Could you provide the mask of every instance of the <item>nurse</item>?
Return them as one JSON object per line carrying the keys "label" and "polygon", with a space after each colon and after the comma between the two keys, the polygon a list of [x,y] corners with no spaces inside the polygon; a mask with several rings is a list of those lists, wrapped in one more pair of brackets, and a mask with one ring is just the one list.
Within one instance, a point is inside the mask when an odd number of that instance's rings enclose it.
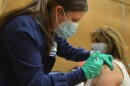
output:
{"label": "nurse", "polygon": [[[111,64],[112,60],[112,55],[100,54],[100,52],[94,52],[94,53],[90,55],[91,51],[87,51],[81,48],[76,48],[70,45],[69,44],[66,40],[68,38],[74,35],[75,34],[78,27],[78,21],[84,16],[88,9],[88,6],[86,0],[33,0],[32,2],[25,6],[11,11],[3,14],[0,17],[0,29],[1,27],[0,34],[0,86],[73,86],[88,79],[94,78],[101,74],[100,73],[102,66],[105,62],[111,69],[113,69],[113,65]],[[82,67],[71,72],[65,73],[49,74],[55,62],[55,59],[56,55],[57,55],[64,58],[68,60],[77,61],[86,61]]]}

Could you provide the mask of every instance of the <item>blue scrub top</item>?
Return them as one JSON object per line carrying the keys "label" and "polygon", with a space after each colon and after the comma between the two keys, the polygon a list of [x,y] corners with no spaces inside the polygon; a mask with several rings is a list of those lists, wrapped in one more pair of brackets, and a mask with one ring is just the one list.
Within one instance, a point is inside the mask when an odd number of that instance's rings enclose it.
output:
{"label": "blue scrub top", "polygon": [[[2,31],[0,31],[0,86],[73,86],[77,84],[86,80],[85,76],[81,68],[77,69],[77,70],[66,73],[47,74],[50,72],[54,65],[55,61],[55,57],[49,57],[51,56],[45,54],[46,50],[45,49],[47,40],[45,39],[44,34],[42,30],[39,25],[35,22],[31,16],[27,15],[21,15],[23,16],[18,16],[16,17],[8,23]],[[68,60],[77,61],[81,61],[85,60],[89,57],[90,51],[85,51],[84,49],[80,48],[75,48],[67,43],[66,39],[60,38],[58,38],[57,45],[57,50],[56,54],[59,56]],[[61,64],[64,65],[66,64]]]}

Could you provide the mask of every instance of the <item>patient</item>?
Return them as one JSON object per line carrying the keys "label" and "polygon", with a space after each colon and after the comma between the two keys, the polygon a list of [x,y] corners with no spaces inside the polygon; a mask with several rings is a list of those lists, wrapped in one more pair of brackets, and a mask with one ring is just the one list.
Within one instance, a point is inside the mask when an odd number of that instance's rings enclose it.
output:
{"label": "patient", "polygon": [[92,50],[96,51],[98,50],[102,53],[111,54],[113,56],[114,60],[113,61],[114,69],[115,70],[111,71],[108,66],[104,65],[101,73],[99,77],[97,77],[94,79],[93,80],[91,79],[87,81],[86,86],[130,86],[130,79],[129,74],[130,76],[129,69],[129,68],[125,60],[126,53],[124,52],[126,52],[126,48],[125,44],[123,40],[119,34],[118,32],[111,28],[105,27],[102,28],[99,28],[94,32],[91,34],[92,48]]}

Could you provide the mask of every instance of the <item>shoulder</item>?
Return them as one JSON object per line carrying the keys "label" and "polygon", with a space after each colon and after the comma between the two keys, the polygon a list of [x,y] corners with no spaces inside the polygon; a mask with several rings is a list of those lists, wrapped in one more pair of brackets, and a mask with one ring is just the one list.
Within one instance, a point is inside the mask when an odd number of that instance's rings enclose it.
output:
{"label": "shoulder", "polygon": [[[18,30],[18,28],[21,28],[21,27],[25,29],[20,29],[20,30],[26,30],[26,31],[30,31],[36,29],[36,27],[38,27],[38,24],[33,19],[30,15],[21,15],[21,16],[18,16],[14,18],[11,21],[8,22],[5,27],[5,30],[10,32],[11,31],[11,32],[15,30]],[[17,28],[17,29],[16,29]]]}
{"label": "shoulder", "polygon": [[8,36],[18,35],[22,36],[25,35],[30,38],[34,40],[38,43],[40,43],[45,40],[43,39],[44,35],[44,34],[41,28],[30,15],[21,15],[23,16],[18,16],[13,19],[7,24],[6,25],[4,29],[3,28],[4,37],[6,34],[6,38]]}
{"label": "shoulder", "polygon": [[122,72],[120,68],[117,64],[113,62],[114,68],[114,69],[115,70],[111,71],[108,66],[104,65],[100,76],[99,77],[95,79],[96,85],[97,86],[102,86],[100,85],[105,86],[115,86],[116,85],[117,86],[121,84],[123,80],[123,76]]}
{"label": "shoulder", "polygon": [[41,34],[42,33],[42,29],[41,28],[32,17],[33,16],[27,15],[20,15],[22,16],[18,16],[14,18],[6,24],[4,30],[3,30],[5,34],[9,34],[10,33],[11,34],[17,32],[24,32],[30,35],[35,37],[37,34],[37,36]]}
{"label": "shoulder", "polygon": [[7,25],[10,25],[10,27],[13,23],[14,25],[13,26],[18,26],[16,25],[22,26],[27,25],[29,23],[34,23],[34,21],[30,15],[20,15],[22,16],[18,16],[12,19]]}

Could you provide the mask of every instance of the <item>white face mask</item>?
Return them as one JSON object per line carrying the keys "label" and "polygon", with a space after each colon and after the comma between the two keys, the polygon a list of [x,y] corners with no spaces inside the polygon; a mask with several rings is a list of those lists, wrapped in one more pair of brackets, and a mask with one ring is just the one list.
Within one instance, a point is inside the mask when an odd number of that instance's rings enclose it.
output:
{"label": "white face mask", "polygon": [[95,51],[100,51],[102,54],[106,53],[106,52],[108,48],[108,47],[107,43],[92,43],[91,49]]}

